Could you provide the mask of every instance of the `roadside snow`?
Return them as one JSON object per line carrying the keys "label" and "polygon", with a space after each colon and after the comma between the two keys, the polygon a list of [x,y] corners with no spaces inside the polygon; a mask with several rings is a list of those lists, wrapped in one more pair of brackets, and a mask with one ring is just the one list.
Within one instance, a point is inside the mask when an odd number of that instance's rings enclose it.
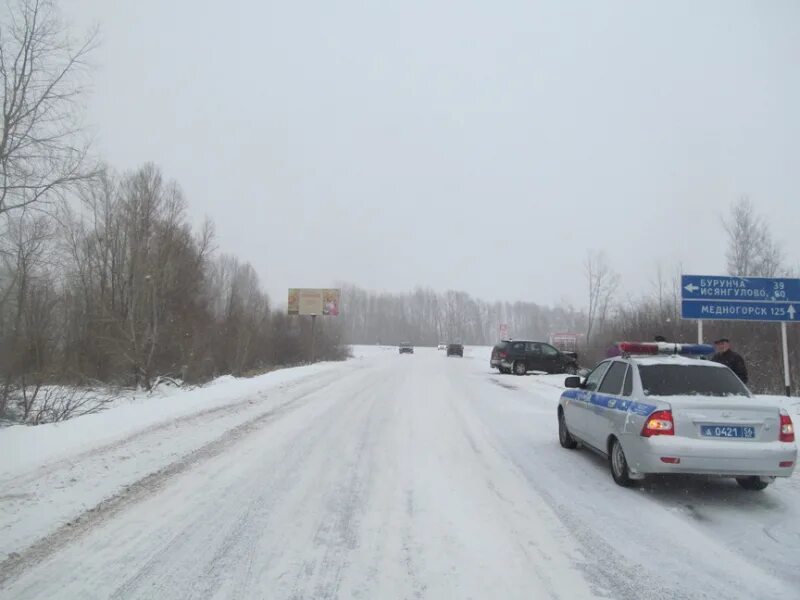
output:
{"label": "roadside snow", "polygon": [[[252,378],[238,378],[228,375],[220,377],[203,386],[191,388],[161,386],[154,392],[123,392],[107,409],[94,414],[77,417],[67,421],[36,426],[14,425],[0,428],[0,481],[43,464],[107,444],[158,424],[204,411],[220,408],[267,391],[289,385],[313,375],[330,371],[343,363],[325,363],[282,369]],[[353,360],[364,360],[397,352],[396,348],[388,346],[361,346],[352,346]]]}
{"label": "roadside snow", "polygon": [[38,465],[108,443],[159,423],[237,402],[254,394],[292,383],[309,376],[335,368],[339,363],[320,363],[313,365],[280,370],[246,380],[224,375],[205,386],[189,389],[172,388],[152,395],[138,394],[126,401],[99,413],[77,417],[67,421],[36,426],[17,425],[0,429],[0,454],[3,458],[0,468],[0,481],[22,471],[34,468]]}

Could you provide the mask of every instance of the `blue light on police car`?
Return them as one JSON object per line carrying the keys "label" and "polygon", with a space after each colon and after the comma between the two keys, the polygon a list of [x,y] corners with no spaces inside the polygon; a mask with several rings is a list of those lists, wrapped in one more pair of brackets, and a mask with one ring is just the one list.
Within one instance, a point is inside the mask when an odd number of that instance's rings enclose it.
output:
{"label": "blue light on police car", "polygon": [[618,356],[622,354],[633,355],[654,355],[659,354],[693,356],[703,356],[712,354],[715,351],[711,345],[703,344],[688,344],[664,342],[618,342],[607,351],[607,357]]}
{"label": "blue light on police car", "polygon": [[706,344],[679,344],[679,349],[678,353],[682,355],[697,356],[709,355],[714,353],[714,349],[713,346]]}

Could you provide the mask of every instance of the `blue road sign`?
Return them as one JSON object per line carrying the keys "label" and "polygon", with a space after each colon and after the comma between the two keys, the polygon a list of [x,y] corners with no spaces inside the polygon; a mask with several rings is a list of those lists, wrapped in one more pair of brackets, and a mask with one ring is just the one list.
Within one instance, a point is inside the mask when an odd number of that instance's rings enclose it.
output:
{"label": "blue road sign", "polygon": [[686,319],[693,319],[712,320],[716,319],[758,321],[787,321],[800,320],[800,303],[796,304],[781,302],[735,302],[711,300],[682,300],[682,317]]}
{"label": "blue road sign", "polygon": [[682,317],[687,319],[769,321],[790,321],[800,320],[800,279],[776,278],[751,278],[720,276],[683,275],[681,284],[682,290]]}
{"label": "blue road sign", "polygon": [[710,276],[682,275],[682,300],[702,299],[726,301],[739,301],[800,302],[800,279],[776,278],[749,278],[722,276]]}

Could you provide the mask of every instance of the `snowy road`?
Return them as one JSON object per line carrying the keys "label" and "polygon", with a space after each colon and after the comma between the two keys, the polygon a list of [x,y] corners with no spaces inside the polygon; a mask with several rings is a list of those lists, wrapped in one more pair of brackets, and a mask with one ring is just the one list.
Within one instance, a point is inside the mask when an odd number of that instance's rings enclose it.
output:
{"label": "snowy road", "polygon": [[589,453],[565,451],[558,446],[555,423],[559,378],[501,376],[488,370],[486,350],[468,349],[467,357],[449,359],[433,350],[419,350],[413,357],[384,352],[308,374],[289,386],[277,387],[196,417],[183,418],[0,481],[0,529],[7,558],[0,563],[0,598],[567,598],[741,598],[800,597],[800,487],[796,478],[780,482],[763,493],[745,492],[729,481],[673,480],[650,482],[635,490],[615,486],[602,461]]}

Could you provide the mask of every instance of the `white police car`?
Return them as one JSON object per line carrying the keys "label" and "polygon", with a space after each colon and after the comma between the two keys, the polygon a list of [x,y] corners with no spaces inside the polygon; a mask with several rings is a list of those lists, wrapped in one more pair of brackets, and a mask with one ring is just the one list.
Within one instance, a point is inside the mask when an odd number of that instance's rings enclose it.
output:
{"label": "white police car", "polygon": [[764,399],[756,399],[729,368],[699,357],[713,352],[713,347],[699,344],[645,343],[624,342],[616,345],[611,357],[598,364],[583,381],[578,377],[567,377],[558,408],[559,439],[563,448],[574,449],[580,444],[607,456],[613,478],[619,485],[627,486],[649,474],[666,473],[699,474],[734,477],[744,489],[762,490],[777,477],[790,477],[794,471],[797,455],[793,425],[789,414],[777,404]]}

